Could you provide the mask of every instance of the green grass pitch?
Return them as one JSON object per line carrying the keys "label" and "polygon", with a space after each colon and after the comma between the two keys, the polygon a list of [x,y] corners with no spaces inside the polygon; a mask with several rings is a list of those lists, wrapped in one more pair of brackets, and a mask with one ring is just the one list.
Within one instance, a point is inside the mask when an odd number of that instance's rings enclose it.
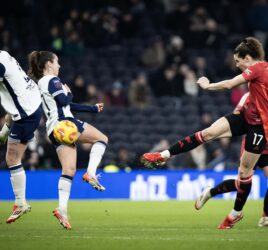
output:
{"label": "green grass pitch", "polygon": [[147,249],[160,250],[184,249],[211,250],[217,249],[256,250],[268,249],[268,228],[258,228],[257,223],[260,217],[262,209],[262,201],[249,201],[244,209],[245,217],[231,230],[222,231],[217,229],[217,225],[221,222],[232,207],[234,201],[211,200],[199,211],[194,210],[194,202],[171,201],[163,202],[141,202],[119,201],[71,201],[69,209],[71,217],[72,230],[68,231],[62,228],[52,215],[52,211],[57,205],[56,201],[29,202],[32,206],[32,211],[10,225],[5,224],[5,220],[8,216],[12,206],[11,202],[0,202],[0,250],[16,249],[35,250],[57,250],[76,249],[99,250],[105,249],[110,250],[143,250]]}

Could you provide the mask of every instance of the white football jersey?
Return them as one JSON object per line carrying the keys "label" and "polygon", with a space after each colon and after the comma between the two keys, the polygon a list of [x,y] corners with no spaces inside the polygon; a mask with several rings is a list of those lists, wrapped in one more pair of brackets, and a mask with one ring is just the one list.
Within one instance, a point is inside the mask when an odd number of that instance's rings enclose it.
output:
{"label": "white football jersey", "polygon": [[69,105],[62,107],[58,105],[55,99],[56,95],[63,94],[67,95],[68,93],[66,89],[62,84],[59,78],[53,75],[47,75],[43,77],[38,81],[38,83],[39,89],[41,93],[42,102],[42,106],[47,118],[46,127],[48,136],[50,135],[56,125],[57,125],[58,121],[63,119],[66,117],[73,117],[73,115],[70,110],[70,105]]}
{"label": "white football jersey", "polygon": [[39,90],[36,83],[31,79],[27,75],[22,69],[16,59],[11,56],[8,52],[4,51],[0,51],[0,92],[1,104],[7,113],[11,114],[13,121],[19,120],[28,116],[35,112],[41,104],[41,99]]}

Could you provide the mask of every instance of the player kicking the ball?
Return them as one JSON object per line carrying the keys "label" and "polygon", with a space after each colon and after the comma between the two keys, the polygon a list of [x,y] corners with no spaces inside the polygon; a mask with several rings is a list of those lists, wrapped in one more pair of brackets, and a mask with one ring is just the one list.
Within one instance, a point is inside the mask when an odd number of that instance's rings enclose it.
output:
{"label": "player kicking the ball", "polygon": [[214,123],[207,129],[198,132],[179,141],[170,148],[160,153],[147,153],[143,155],[142,160],[146,166],[151,167],[158,166],[166,161],[172,156],[191,150],[199,145],[214,139],[225,137],[240,136],[246,133],[245,144],[245,149],[240,160],[239,170],[237,183],[238,187],[237,197],[234,209],[228,214],[230,229],[234,223],[240,220],[243,216],[242,209],[247,199],[251,188],[252,182],[253,169],[259,159],[267,141],[268,135],[268,99],[265,91],[268,89],[268,63],[264,61],[264,50],[260,42],[256,39],[252,37],[248,37],[241,42],[234,50],[234,58],[236,65],[243,73],[229,80],[222,81],[217,83],[210,83],[206,77],[201,77],[197,82],[202,89],[214,91],[218,91],[227,89],[231,89],[235,87],[248,82],[249,92],[249,97],[243,97],[247,104],[242,106],[243,110],[239,110],[230,115],[221,118]]}

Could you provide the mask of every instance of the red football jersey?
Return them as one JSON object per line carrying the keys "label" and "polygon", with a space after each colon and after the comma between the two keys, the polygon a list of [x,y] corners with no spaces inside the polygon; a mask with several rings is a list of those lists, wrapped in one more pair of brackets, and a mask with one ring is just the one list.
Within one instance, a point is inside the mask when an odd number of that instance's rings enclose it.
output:
{"label": "red football jersey", "polygon": [[236,112],[243,112],[245,111],[245,107],[247,107],[249,100],[249,92],[248,92],[244,94],[241,98],[239,102],[235,108],[234,110],[234,114]]}
{"label": "red football jersey", "polygon": [[250,95],[248,91],[247,93],[243,95],[238,104],[235,108],[234,110],[234,114],[236,112],[243,112],[245,119],[246,120],[248,124],[255,125],[262,124],[262,121],[259,113],[255,105],[255,104],[250,101]]}
{"label": "red football jersey", "polygon": [[268,62],[258,62],[246,69],[242,74],[245,80],[248,81],[249,95],[248,109],[250,109],[251,117],[246,117],[248,123],[253,125],[263,123],[264,128],[267,142],[268,140]]}

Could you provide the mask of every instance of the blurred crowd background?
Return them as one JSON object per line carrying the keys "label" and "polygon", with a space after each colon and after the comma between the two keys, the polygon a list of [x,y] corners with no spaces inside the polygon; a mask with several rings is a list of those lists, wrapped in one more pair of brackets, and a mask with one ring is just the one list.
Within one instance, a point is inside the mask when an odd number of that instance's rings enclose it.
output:
{"label": "blurred crowd background", "polygon": [[[9,52],[19,61],[23,68],[27,70],[27,55],[34,50],[49,50],[55,52],[59,57],[61,68],[60,76],[63,82],[69,85],[74,95],[74,101],[80,103],[94,104],[98,102],[105,102],[105,111],[99,114],[77,113],[76,117],[88,122],[107,134],[109,142],[101,167],[107,170],[121,169],[128,171],[142,167],[138,160],[142,153],[152,151],[160,151],[167,148],[181,138],[208,126],[216,119],[231,112],[246,91],[246,86],[234,89],[228,92],[212,93],[201,91],[195,83],[200,76],[206,76],[213,81],[233,77],[237,72],[233,63],[232,51],[237,44],[248,35],[257,36],[267,50],[268,18],[268,5],[266,0],[243,0],[239,1],[223,0],[214,1],[186,0],[94,0],[87,1],[67,0],[15,0],[6,2],[4,7],[0,8],[0,48]],[[163,168],[174,169],[236,169],[239,160],[240,138],[227,138],[201,146],[190,152],[179,156],[168,162]],[[36,133],[36,140],[31,143],[24,160],[25,167],[32,170],[60,168],[54,148],[47,138],[45,130],[45,118]],[[78,146],[78,169],[87,167],[90,145]],[[0,149],[0,169],[5,169],[5,144]],[[1,125],[3,124],[4,111],[0,109]]]}

